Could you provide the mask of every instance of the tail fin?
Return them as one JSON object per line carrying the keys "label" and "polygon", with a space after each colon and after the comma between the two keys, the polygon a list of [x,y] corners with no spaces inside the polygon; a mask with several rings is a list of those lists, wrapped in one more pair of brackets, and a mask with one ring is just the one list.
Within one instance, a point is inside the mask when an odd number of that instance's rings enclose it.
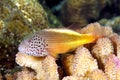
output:
{"label": "tail fin", "polygon": [[95,31],[91,32],[93,33],[89,33],[92,34],[94,36],[95,40],[93,41],[95,41],[99,38],[100,38],[104,37],[103,33],[102,33]]}
{"label": "tail fin", "polygon": [[102,26],[98,23],[92,23],[88,25],[80,30],[80,33],[83,34],[90,34],[94,36],[96,40],[99,38],[106,36],[104,35],[105,33],[103,29],[103,27],[100,27]]}
{"label": "tail fin", "polygon": [[92,33],[89,34],[82,34],[82,36],[80,38],[81,42],[80,40],[81,44],[93,43],[100,37]]}

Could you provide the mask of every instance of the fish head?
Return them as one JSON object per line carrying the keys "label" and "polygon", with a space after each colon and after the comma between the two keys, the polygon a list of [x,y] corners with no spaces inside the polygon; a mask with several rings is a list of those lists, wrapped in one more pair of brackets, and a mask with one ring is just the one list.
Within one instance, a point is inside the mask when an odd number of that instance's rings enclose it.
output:
{"label": "fish head", "polygon": [[46,46],[47,48],[47,45],[44,37],[43,37],[36,33],[36,34],[31,35],[26,37],[20,44],[18,48],[19,52],[28,54],[29,55],[39,57],[43,57],[48,55],[48,52]]}

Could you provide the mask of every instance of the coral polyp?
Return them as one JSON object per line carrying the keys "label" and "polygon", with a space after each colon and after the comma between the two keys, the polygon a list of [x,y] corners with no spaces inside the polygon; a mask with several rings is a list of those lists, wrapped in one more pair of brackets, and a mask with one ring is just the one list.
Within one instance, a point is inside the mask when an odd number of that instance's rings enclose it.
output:
{"label": "coral polyp", "polygon": [[[112,29],[108,27],[104,27],[102,26],[98,23],[92,23],[88,25],[80,30],[79,32],[83,34],[84,33],[88,34],[94,31],[96,32],[96,35],[94,36],[99,36],[97,35],[101,36],[96,38],[99,38],[92,43],[84,44],[82,46],[78,46],[77,49],[74,50],[74,52],[70,52],[63,54],[57,59],[50,55],[45,55],[47,56],[41,57],[43,56],[38,57],[34,56],[19,52],[16,55],[16,63],[23,67],[23,66],[28,67],[31,69],[33,69],[33,71],[27,70],[27,73],[24,69],[20,72],[19,72],[17,77],[20,78],[19,76],[20,74],[24,75],[28,75],[28,77],[24,78],[25,77],[21,77],[21,79],[31,78],[29,75],[35,76],[33,78],[34,80],[34,78],[38,80],[40,79],[45,80],[67,80],[107,80],[119,80],[120,70],[119,50],[119,40],[120,36],[112,31]],[[59,68],[61,68],[60,70],[56,70]],[[58,47],[54,47],[53,50],[56,48]],[[31,37],[30,40],[32,40]],[[48,28],[47,30],[49,31]],[[66,31],[65,33],[67,33]],[[49,52],[47,53],[49,54]],[[64,73],[63,71],[64,69]]]}

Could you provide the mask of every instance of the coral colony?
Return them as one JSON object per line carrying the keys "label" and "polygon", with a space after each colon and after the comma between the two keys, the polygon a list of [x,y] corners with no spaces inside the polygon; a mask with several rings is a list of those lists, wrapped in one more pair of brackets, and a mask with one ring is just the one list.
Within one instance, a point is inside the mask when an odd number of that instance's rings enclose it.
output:
{"label": "coral colony", "polygon": [[[55,58],[53,56],[49,55],[49,50],[45,57],[39,56],[41,57],[36,57],[36,56],[20,52],[19,51],[16,55],[16,63],[23,67],[28,67],[33,70],[32,71],[28,69],[23,69],[22,71],[17,73],[17,79],[21,79],[23,80],[27,79],[31,80],[35,79],[40,80],[79,80],[101,80],[118,80],[120,79],[119,74],[120,76],[120,69],[119,48],[120,36],[115,33],[111,31],[113,30],[109,27],[103,27],[98,23],[92,23],[81,29],[79,34],[88,34],[95,31],[98,39],[94,41],[93,41],[92,45],[91,43],[84,44],[76,48],[75,52],[68,52],[58,57],[61,58],[61,64],[57,63]],[[28,41],[34,38],[34,36],[31,38],[27,39]],[[58,48],[56,47],[52,48],[54,49]],[[60,69],[60,70],[57,69],[61,68]],[[67,33],[66,30],[65,32]],[[54,39],[56,40],[55,37]],[[64,74],[63,72],[64,69]],[[36,40],[35,42],[37,42]],[[44,30],[43,31],[44,33]],[[66,37],[65,38],[66,40]],[[65,75],[67,76],[64,76]],[[32,76],[34,77],[31,77]]]}

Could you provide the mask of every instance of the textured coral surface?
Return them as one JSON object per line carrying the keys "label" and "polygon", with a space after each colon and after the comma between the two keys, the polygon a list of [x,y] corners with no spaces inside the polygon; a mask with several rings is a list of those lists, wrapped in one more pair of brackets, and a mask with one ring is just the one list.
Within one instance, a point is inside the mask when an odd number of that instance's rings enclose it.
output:
{"label": "textured coral surface", "polygon": [[[0,80],[120,80],[119,75],[120,77],[120,34],[120,0],[0,0]],[[24,53],[18,52],[18,46],[21,41],[24,37],[25,36],[29,34],[32,34],[37,31],[46,28],[57,28],[59,27],[66,28],[66,27],[74,30],[78,32],[83,34],[86,33],[94,34],[97,38],[94,42],[89,44],[83,45],[74,49],[74,51],[63,54],[60,54],[57,59],[54,59],[51,55],[41,58],[26,55]],[[54,47],[53,51],[58,48]],[[94,22],[100,22],[98,23],[92,23]],[[61,49],[63,49],[62,46]],[[75,46],[77,45],[72,45]]]}
{"label": "textured coral surface", "polygon": [[[20,52],[16,54],[16,63],[23,67],[28,67],[26,71],[26,69],[22,69],[22,71],[17,73],[17,75],[16,76],[18,80],[23,80],[27,79],[34,80],[34,79],[41,80],[119,80],[120,70],[120,64],[119,53],[118,53],[120,49],[119,48],[119,35],[118,35],[112,31],[112,29],[108,27],[102,26],[98,23],[92,23],[80,30],[81,33],[85,33],[98,32],[96,36],[101,35],[101,37],[96,40],[96,42],[78,47],[74,52],[70,52],[65,54],[62,54],[57,60],[53,58],[53,57],[49,55],[45,57],[34,57]],[[58,70],[58,67],[62,69]],[[28,68],[32,69],[32,71],[28,69]],[[30,75],[32,76],[34,77],[30,77]]]}
{"label": "textured coral surface", "polygon": [[62,16],[62,20],[64,24],[68,25],[74,23],[79,24],[80,27],[82,27],[88,24],[90,18],[91,19],[95,19],[99,16],[99,12],[100,12],[103,7],[104,9],[105,4],[107,0],[67,0],[67,1],[62,10],[61,9]]}

